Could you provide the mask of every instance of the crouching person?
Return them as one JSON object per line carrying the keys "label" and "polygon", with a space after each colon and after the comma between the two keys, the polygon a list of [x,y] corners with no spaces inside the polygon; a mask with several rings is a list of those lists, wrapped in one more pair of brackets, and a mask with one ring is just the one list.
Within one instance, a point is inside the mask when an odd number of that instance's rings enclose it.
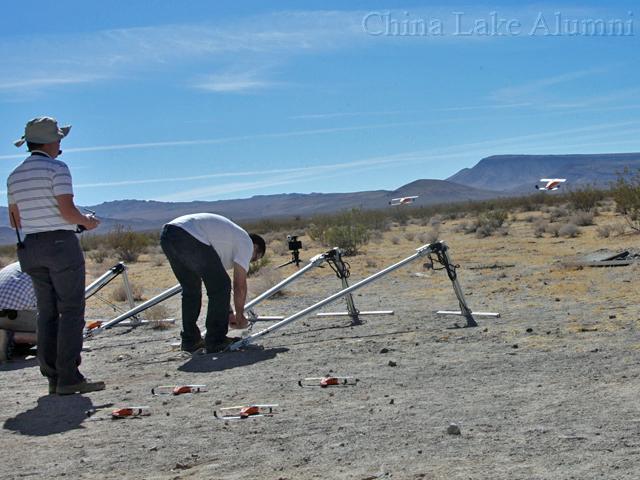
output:
{"label": "crouching person", "polygon": [[[161,246],[182,289],[182,317],[181,350],[192,352],[204,347],[207,353],[214,353],[226,349],[234,340],[226,336],[230,325],[235,328],[245,328],[248,323],[244,313],[244,308],[247,292],[247,274],[250,262],[258,260],[263,257],[266,248],[264,240],[259,235],[249,234],[242,228],[223,216],[209,213],[198,213],[178,217],[164,226],[161,236]],[[206,335],[203,342],[197,323],[201,308],[202,283],[204,283],[208,298],[206,321]],[[235,315],[229,315],[231,281],[226,271],[233,269],[233,283]]]}
{"label": "crouching person", "polygon": [[0,363],[10,360],[14,350],[28,349],[36,344],[37,307],[35,294],[31,279],[26,273],[22,272],[18,261],[0,269]]}

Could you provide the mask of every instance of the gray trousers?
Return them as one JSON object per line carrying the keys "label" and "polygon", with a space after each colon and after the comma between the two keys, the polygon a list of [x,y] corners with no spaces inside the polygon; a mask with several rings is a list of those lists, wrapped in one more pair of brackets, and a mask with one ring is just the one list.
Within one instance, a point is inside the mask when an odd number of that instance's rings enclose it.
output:
{"label": "gray trousers", "polygon": [[6,314],[3,316],[0,311],[0,329],[9,330],[16,332],[22,332],[35,333],[36,331],[37,311],[33,310],[16,310],[16,319],[10,319]]}
{"label": "gray trousers", "polygon": [[18,256],[23,272],[29,274],[32,280],[36,296],[38,309],[37,330],[37,353],[41,373],[59,386],[73,385],[85,379],[78,370],[81,360],[81,352],[83,341],[85,298],[85,266],[84,257],[78,239],[73,231],[57,230],[48,232],[26,235],[23,248],[18,248]]}

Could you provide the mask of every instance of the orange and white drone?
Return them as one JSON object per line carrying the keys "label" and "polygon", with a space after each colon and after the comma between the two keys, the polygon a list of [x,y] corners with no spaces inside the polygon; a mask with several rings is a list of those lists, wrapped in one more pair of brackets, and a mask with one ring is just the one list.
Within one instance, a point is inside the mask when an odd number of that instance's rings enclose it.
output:
{"label": "orange and white drone", "polygon": [[393,198],[389,203],[389,205],[396,206],[401,205],[405,205],[413,203],[419,196],[407,196],[405,197]]}
{"label": "orange and white drone", "polygon": [[553,179],[540,179],[540,182],[546,182],[546,184],[541,186],[535,185],[536,190],[551,191],[558,190],[562,183],[566,182],[566,179],[555,178]]}

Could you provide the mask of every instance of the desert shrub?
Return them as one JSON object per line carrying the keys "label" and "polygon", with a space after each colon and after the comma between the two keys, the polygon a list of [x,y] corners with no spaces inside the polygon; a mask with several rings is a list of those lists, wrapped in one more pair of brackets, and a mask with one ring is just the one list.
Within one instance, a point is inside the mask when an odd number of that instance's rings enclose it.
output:
{"label": "desert shrub", "polygon": [[155,254],[152,258],[152,262],[153,266],[159,267],[165,264],[166,258],[164,254]]}
{"label": "desert shrub", "polygon": [[534,223],[537,219],[537,217],[533,215],[527,215],[523,220],[524,222],[529,223]]}
{"label": "desert shrub", "polygon": [[574,224],[578,226],[588,226],[593,224],[594,213],[590,211],[579,211],[572,215],[571,216],[569,222]]}
{"label": "desert shrub", "polygon": [[369,238],[368,232],[365,226],[360,224],[354,225],[341,225],[329,227],[324,233],[323,238],[323,244],[326,246],[332,246],[341,248],[346,256],[355,255],[358,253],[360,247],[368,242]]}
{"label": "desert shrub", "polygon": [[314,240],[320,241],[324,246],[337,247],[341,248],[347,256],[357,254],[360,247],[368,242],[370,238],[370,231],[375,230],[383,231],[389,228],[390,222],[388,216],[384,216],[382,212],[368,211],[354,209],[334,215],[315,216],[306,233]]}
{"label": "desert shrub", "polygon": [[480,214],[476,220],[470,224],[467,224],[463,230],[466,234],[475,233],[478,238],[482,238],[490,236],[500,228],[501,228],[508,217],[508,212],[501,210],[490,210],[481,214]]}
{"label": "desert shrub", "polygon": [[559,224],[555,223],[547,223],[545,227],[545,232],[549,234],[554,237],[559,237],[559,232],[561,227]]}
{"label": "desert shrub", "polygon": [[636,231],[640,231],[640,172],[636,173],[633,177],[629,177],[629,171],[625,170],[624,175],[621,175],[611,189],[611,195],[616,203],[616,210],[623,216],[629,227]]}
{"label": "desert shrub", "polygon": [[249,277],[254,275],[258,273],[262,268],[270,263],[270,259],[266,253],[263,257],[256,261],[250,263],[249,268],[247,274]]}
{"label": "desert shrub", "polygon": [[568,238],[574,238],[578,236],[580,232],[579,227],[572,223],[567,223],[559,228],[558,234],[561,236]]}
{"label": "desert shrub", "polygon": [[[249,284],[249,287],[252,292],[257,292],[250,296],[256,296],[268,290],[283,280],[282,270],[269,266],[264,267],[266,268],[261,269],[257,275],[252,280]],[[280,296],[284,296],[286,293],[284,288],[275,293],[269,298],[276,298]]]}
{"label": "desert shrub", "polygon": [[596,229],[596,233],[599,238],[609,238],[612,232],[611,225],[607,224],[606,225],[602,225],[597,227]]}
{"label": "desert shrub", "polygon": [[587,212],[594,211],[600,201],[602,201],[605,197],[605,191],[596,188],[592,185],[588,185],[581,188],[569,190],[567,196],[570,204],[574,209]]}
{"label": "desert shrub", "polygon": [[169,311],[166,306],[161,304],[157,304],[145,310],[144,315],[145,320],[154,320],[156,321],[166,319],[170,316]]}
{"label": "desert shrub", "polygon": [[438,228],[433,228],[424,232],[423,232],[418,235],[418,240],[423,244],[430,244],[435,243],[439,240],[440,232]]}
{"label": "desert shrub", "polygon": [[99,247],[95,249],[88,251],[87,255],[93,262],[97,264],[101,264],[110,256],[110,252],[103,248]]}
{"label": "desert shrub", "polygon": [[[124,284],[118,284],[116,288],[112,291],[111,295],[112,301],[124,302],[128,300]],[[139,301],[143,300],[143,292],[141,287],[130,282],[130,286],[132,295],[134,301]]]}
{"label": "desert shrub", "polygon": [[548,226],[549,226],[548,222],[547,222],[543,220],[540,220],[534,224],[534,236],[537,238],[542,238],[547,230]]}
{"label": "desert shrub", "polygon": [[140,254],[144,253],[150,242],[148,236],[143,233],[138,232],[134,232],[129,228],[122,225],[116,225],[111,232],[107,234],[105,240],[108,247],[113,250],[119,259],[128,263],[132,263],[137,261]]}
{"label": "desert shrub", "polygon": [[367,258],[367,259],[365,263],[366,267],[371,268],[377,268],[378,266],[377,262],[372,258]]}
{"label": "desert shrub", "polygon": [[398,245],[400,243],[400,239],[399,237],[394,235],[394,236],[391,237],[390,240],[393,245]]}
{"label": "desert shrub", "polygon": [[552,207],[548,210],[551,222],[556,222],[563,219],[568,217],[570,213],[566,207],[562,206],[555,206],[557,207]]}
{"label": "desert shrub", "polygon": [[412,242],[414,241],[415,237],[415,233],[411,232],[406,232],[404,236],[407,241]]}

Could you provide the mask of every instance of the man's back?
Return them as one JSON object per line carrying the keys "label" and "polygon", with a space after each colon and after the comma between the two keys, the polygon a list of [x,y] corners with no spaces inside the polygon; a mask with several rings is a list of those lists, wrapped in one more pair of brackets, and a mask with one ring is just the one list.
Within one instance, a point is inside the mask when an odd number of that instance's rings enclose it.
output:
{"label": "man's back", "polygon": [[16,204],[20,213],[20,220],[22,231],[26,234],[57,230],[74,230],[75,226],[65,221],[61,215],[56,196],[66,194],[72,194],[71,176],[65,163],[35,151],[31,156],[15,168],[8,178],[7,183],[8,200],[9,204]]}

